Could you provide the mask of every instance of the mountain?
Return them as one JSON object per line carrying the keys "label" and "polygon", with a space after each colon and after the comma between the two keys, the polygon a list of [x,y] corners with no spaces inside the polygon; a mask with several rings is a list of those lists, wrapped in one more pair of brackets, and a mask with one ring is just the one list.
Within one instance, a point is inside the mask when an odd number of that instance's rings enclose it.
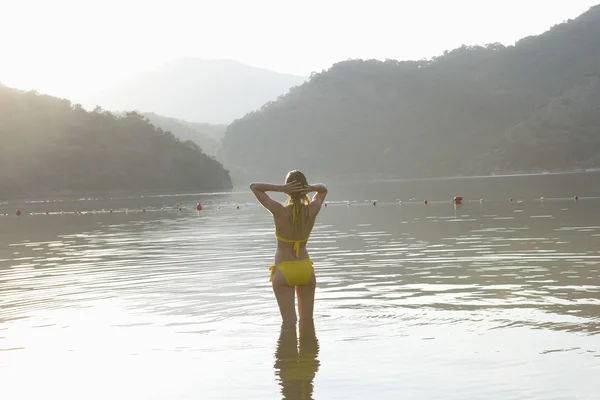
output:
{"label": "mountain", "polygon": [[[287,94],[234,122],[227,129],[220,154],[220,159],[254,179],[276,178],[289,169],[303,169],[312,176],[335,178],[377,177],[430,177],[498,172],[504,168],[557,168],[566,169],[597,162],[598,154],[590,154],[589,142],[595,142],[600,125],[584,107],[593,107],[594,79],[600,75],[600,6],[596,6],[576,19],[555,26],[541,35],[524,38],[513,45],[462,46],[430,60],[402,61],[351,60],[337,63],[328,70],[311,76],[307,82],[290,90]],[[516,151],[534,137],[539,142],[527,152]],[[574,92],[589,98],[585,106],[572,99]],[[570,152],[560,159],[540,156],[554,152]],[[575,101],[569,110],[561,110],[563,99]],[[531,130],[532,122],[545,116],[544,123]],[[539,162],[531,163],[523,159],[536,157],[536,152],[540,153]],[[546,129],[551,122],[555,128]]]}
{"label": "mountain", "polygon": [[144,117],[136,113],[129,113],[119,118],[99,108],[87,113],[79,104],[73,105],[70,101],[36,93],[20,91],[0,85],[0,138],[4,149],[0,162],[0,197],[6,198],[105,192],[153,192],[175,190],[198,190],[227,189],[232,187],[229,174],[219,162],[203,153],[192,141],[184,142],[178,139],[171,133],[155,127]]}
{"label": "mountain", "polygon": [[499,166],[502,170],[511,172],[553,170],[561,171],[577,168],[582,169],[600,166],[600,77],[592,77],[583,84],[574,87],[554,98],[547,104],[534,111],[530,116],[510,129],[505,135],[505,139],[499,146],[483,156],[479,161],[484,168],[492,165]]}
{"label": "mountain", "polygon": [[183,141],[192,141],[198,145],[206,154],[214,156],[218,153],[220,146],[220,142],[225,132],[227,126],[223,124],[219,125],[204,123],[196,123],[163,116],[150,112],[141,114],[145,117],[154,125],[166,131],[172,132],[175,136]]}
{"label": "mountain", "polygon": [[260,108],[263,104],[276,99],[291,88],[305,81],[305,77],[279,73],[246,65],[235,61],[223,60],[206,60],[190,58],[176,60],[136,75],[114,86],[89,96],[82,100],[82,104],[93,106],[100,105],[106,109],[118,111],[138,110],[142,112],[150,112],[189,121],[217,124],[227,124],[251,111]]}

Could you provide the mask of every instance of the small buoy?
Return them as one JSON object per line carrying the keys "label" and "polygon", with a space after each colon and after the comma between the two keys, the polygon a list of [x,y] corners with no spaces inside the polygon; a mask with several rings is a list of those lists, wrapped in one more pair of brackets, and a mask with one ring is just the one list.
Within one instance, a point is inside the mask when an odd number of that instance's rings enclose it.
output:
{"label": "small buoy", "polygon": [[577,201],[578,201],[578,196],[574,196],[574,200]]}
{"label": "small buoy", "polygon": [[238,206],[240,205],[236,206],[236,210],[237,208],[239,210],[240,207]]}
{"label": "small buoy", "polygon": [[511,202],[514,200],[511,198],[508,200]]}
{"label": "small buoy", "polygon": [[16,214],[19,218],[22,214],[22,213],[20,209],[18,209],[16,210]]}
{"label": "small buoy", "polygon": [[196,209],[198,212],[202,210],[202,206],[199,202],[198,204],[197,202]]}
{"label": "small buoy", "polygon": [[480,200],[480,203],[483,203],[484,201],[484,200],[482,197]]}
{"label": "small buoy", "polygon": [[402,201],[400,199],[398,202],[399,205],[402,205]]}
{"label": "small buoy", "polygon": [[428,200],[424,200],[424,204],[427,205],[428,204]]}
{"label": "small buoy", "polygon": [[182,211],[182,208],[180,207],[179,206],[178,211]]}
{"label": "small buoy", "polygon": [[49,215],[49,212],[47,210],[45,214],[48,215]]}
{"label": "small buoy", "polygon": [[454,204],[461,204],[463,199],[463,198],[459,196],[455,196],[453,200]]}
{"label": "small buoy", "polygon": [[144,212],[146,212],[146,209],[144,208],[141,210]]}
{"label": "small buoy", "polygon": [[327,203],[324,203],[324,207],[327,207]]}
{"label": "small buoy", "polygon": [[113,210],[111,209],[110,208],[109,213],[113,213]]}
{"label": "small buoy", "polygon": [[375,202],[374,200],[372,204],[374,205],[372,206],[374,206],[378,205],[377,204],[376,200]]}
{"label": "small buoy", "polygon": [[544,197],[542,197],[541,196],[540,201],[544,201]]}

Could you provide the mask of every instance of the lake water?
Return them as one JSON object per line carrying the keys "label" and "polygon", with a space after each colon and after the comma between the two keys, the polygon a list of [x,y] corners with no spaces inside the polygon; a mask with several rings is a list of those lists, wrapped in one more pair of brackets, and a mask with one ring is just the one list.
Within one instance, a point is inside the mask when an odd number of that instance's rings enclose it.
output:
{"label": "lake water", "polygon": [[[72,199],[0,203],[0,240],[0,398],[5,399],[547,399],[600,399],[600,173],[581,174],[404,181],[330,186],[329,207],[323,208],[308,247],[317,272],[315,327],[302,330],[299,346],[296,332],[280,332],[280,316],[267,278],[275,247],[271,220],[246,190],[231,193]],[[451,199],[457,194],[465,197],[464,204],[454,207]],[[199,200],[205,207],[199,215],[193,209]],[[18,206],[24,211],[20,219],[13,215]]]}

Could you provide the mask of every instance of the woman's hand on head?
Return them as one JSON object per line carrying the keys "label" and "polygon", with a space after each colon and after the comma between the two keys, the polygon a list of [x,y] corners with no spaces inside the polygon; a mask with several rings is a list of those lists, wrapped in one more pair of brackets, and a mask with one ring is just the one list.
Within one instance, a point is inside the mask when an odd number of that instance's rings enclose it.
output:
{"label": "woman's hand on head", "polygon": [[283,190],[286,194],[301,193],[306,191],[307,187],[296,181],[291,181],[293,182],[288,183],[283,186]]}

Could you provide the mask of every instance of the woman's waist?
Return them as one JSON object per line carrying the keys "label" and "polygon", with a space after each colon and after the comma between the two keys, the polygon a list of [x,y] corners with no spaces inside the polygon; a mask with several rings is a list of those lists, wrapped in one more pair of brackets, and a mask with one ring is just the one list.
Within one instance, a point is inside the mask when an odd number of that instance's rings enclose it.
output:
{"label": "woman's waist", "polygon": [[309,260],[309,256],[308,252],[306,248],[301,248],[297,257],[293,247],[280,247],[278,246],[276,250],[275,257],[275,264],[278,264],[282,262],[294,261],[298,261]]}
{"label": "woman's waist", "polygon": [[289,249],[293,250],[297,248],[301,250],[302,250],[306,249],[307,245],[307,241],[287,242],[283,242],[278,240],[276,246],[277,249]]}

